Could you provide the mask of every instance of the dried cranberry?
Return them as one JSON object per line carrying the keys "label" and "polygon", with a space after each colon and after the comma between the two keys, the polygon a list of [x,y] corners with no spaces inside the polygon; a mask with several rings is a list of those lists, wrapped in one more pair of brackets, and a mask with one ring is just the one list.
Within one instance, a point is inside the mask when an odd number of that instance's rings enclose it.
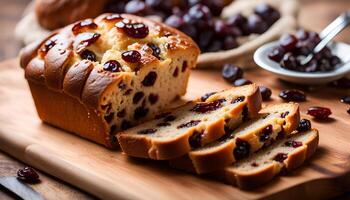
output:
{"label": "dried cranberry", "polygon": [[281,66],[282,67],[290,70],[299,71],[298,66],[300,66],[297,59],[291,52],[285,54],[280,62]]}
{"label": "dried cranberry", "polygon": [[259,89],[263,100],[265,101],[269,100],[272,94],[272,93],[271,89],[268,88],[264,86],[259,86]]}
{"label": "dried cranberry", "polygon": [[123,71],[123,70],[119,62],[115,60],[111,60],[107,61],[105,64],[104,62],[103,69],[106,71],[115,72],[119,72]]}
{"label": "dried cranberry", "polygon": [[278,153],[274,158],[275,161],[282,162],[289,157],[288,156],[286,153]]}
{"label": "dried cranberry", "polygon": [[126,51],[122,53],[122,58],[124,61],[132,63],[136,63],[140,61],[141,59],[141,55],[138,51],[134,50],[129,50],[131,51]]}
{"label": "dried cranberry", "polygon": [[157,78],[157,73],[153,71],[152,71],[147,74],[142,82],[143,85],[147,87],[152,86],[153,86]]}
{"label": "dried cranberry", "polygon": [[72,32],[76,35],[86,30],[87,29],[96,29],[98,27],[96,23],[91,19],[86,19],[84,20],[79,22],[75,24],[72,28]]}
{"label": "dried cranberry", "polygon": [[307,119],[303,119],[301,120],[300,120],[297,130],[300,132],[304,132],[310,130],[311,128],[311,122]]}
{"label": "dried cranberry", "polygon": [[150,103],[151,105],[152,103],[152,105],[156,103],[157,103],[157,102],[159,98],[160,97],[156,94],[151,93],[151,95],[150,93],[148,99]]}
{"label": "dried cranberry", "polygon": [[231,102],[232,104],[240,102],[243,102],[245,100],[245,96],[241,96],[239,97],[238,97],[232,100]]}
{"label": "dried cranberry", "polygon": [[350,104],[350,96],[345,96],[341,97],[341,102],[344,103]]}
{"label": "dried cranberry", "polygon": [[298,40],[294,35],[290,34],[285,34],[280,38],[279,43],[279,45],[287,52],[293,51],[296,46],[296,45],[298,41]]}
{"label": "dried cranberry", "polygon": [[238,160],[245,158],[249,155],[250,151],[250,144],[247,142],[239,138],[237,138],[236,141],[236,146],[233,152],[235,159]]}
{"label": "dried cranberry", "polygon": [[248,21],[247,23],[248,29],[250,32],[251,33],[261,34],[265,32],[269,28],[268,25],[259,15],[253,14],[248,17]]}
{"label": "dried cranberry", "polygon": [[126,111],[127,110],[123,109],[117,113],[117,116],[120,118],[122,118],[126,116]]}
{"label": "dried cranberry", "polygon": [[235,80],[233,84],[233,85],[237,87],[240,86],[252,84],[252,81],[248,80],[244,78],[240,78],[240,79]]}
{"label": "dried cranberry", "polygon": [[286,141],[285,144],[286,146],[295,148],[299,147],[303,145],[302,142],[298,141],[293,141],[295,140],[291,141]]}
{"label": "dried cranberry", "polygon": [[20,180],[30,184],[34,184],[40,182],[39,176],[35,170],[33,168],[29,167],[25,167],[22,169],[18,170],[17,174],[17,178]]}
{"label": "dried cranberry", "polygon": [[178,127],[177,125],[177,129],[185,128],[189,128],[197,125],[202,121],[200,120],[192,120],[186,123],[180,124]]}
{"label": "dried cranberry", "polygon": [[252,165],[250,166],[254,167],[258,167],[260,165],[258,163],[254,162],[250,164]]}
{"label": "dried cranberry", "polygon": [[212,92],[204,94],[201,98],[201,101],[204,102],[211,96],[217,93],[215,92]]}
{"label": "dried cranberry", "polygon": [[200,113],[205,113],[219,109],[224,101],[226,100],[224,99],[218,99],[220,100],[216,100],[211,102],[198,103],[190,110],[192,111]]}
{"label": "dried cranberry", "polygon": [[201,140],[203,133],[198,131],[194,131],[192,135],[189,138],[189,143],[192,148],[197,148],[201,146]]}
{"label": "dried cranberry", "polygon": [[279,95],[279,97],[286,101],[306,101],[306,97],[305,93],[299,90],[293,89],[291,90],[286,90],[282,91]]}
{"label": "dried cranberry", "polygon": [[254,13],[258,15],[264,20],[269,24],[267,25],[271,25],[275,22],[280,18],[280,13],[272,7],[269,5],[265,3],[263,3],[258,5],[257,5],[254,10]]}
{"label": "dried cranberry", "polygon": [[178,76],[179,72],[179,71],[178,67],[176,67],[173,73],[173,76],[176,77]]}
{"label": "dried cranberry", "polygon": [[323,107],[319,107],[315,106],[316,107],[310,107],[307,112],[307,114],[312,116],[316,118],[317,119],[327,119],[332,113],[330,109],[328,108]]}
{"label": "dried cranberry", "polygon": [[280,47],[276,47],[272,49],[273,50],[268,53],[268,57],[272,60],[276,62],[280,62],[284,56],[284,52],[285,53],[283,49]]}
{"label": "dried cranberry", "polygon": [[148,43],[147,45],[152,49],[152,55],[159,59],[160,59],[161,49],[156,45],[152,43]]}
{"label": "dried cranberry", "polygon": [[140,130],[136,133],[138,134],[142,134],[143,135],[148,134],[152,134],[156,132],[157,130],[158,129],[153,129],[149,128],[151,129],[146,129]]}
{"label": "dried cranberry", "polygon": [[281,118],[285,118],[289,113],[289,111],[285,111],[287,112],[281,113]]}
{"label": "dried cranberry", "polygon": [[137,104],[144,96],[144,93],[142,92],[139,92],[135,93],[135,94],[133,98],[133,104]]}
{"label": "dried cranberry", "polygon": [[299,29],[296,34],[297,39],[302,40],[302,41],[308,39],[309,35],[309,31],[308,33],[305,29]]}
{"label": "dried cranberry", "polygon": [[262,129],[259,139],[261,142],[267,141],[270,137],[270,133],[271,134],[273,130],[273,126],[271,125],[266,126],[264,129]]}
{"label": "dried cranberry", "polygon": [[91,61],[95,61],[93,62],[97,61],[97,59],[96,54],[89,50],[86,49],[80,53],[80,57],[83,59],[89,60]]}
{"label": "dried cranberry", "polygon": [[129,36],[135,38],[141,39],[147,37],[148,33],[149,35],[149,30],[148,26],[142,23],[133,23],[128,20],[124,19],[116,24],[116,27],[122,30]]}
{"label": "dried cranberry", "polygon": [[227,36],[226,38],[225,36],[224,42],[223,49],[226,50],[232,49],[238,47],[239,45],[236,39],[237,38],[235,38],[231,36]]}
{"label": "dried cranberry", "polygon": [[188,62],[187,61],[183,61],[182,68],[182,70],[180,71],[185,72],[188,66]]}
{"label": "dried cranberry", "polygon": [[172,125],[168,122],[162,122],[160,123],[159,123],[155,126],[162,127],[168,126]]}
{"label": "dried cranberry", "polygon": [[222,71],[222,76],[226,81],[231,82],[232,82],[238,79],[243,77],[243,70],[239,67],[235,65],[231,64],[224,64]]}
{"label": "dried cranberry", "polygon": [[137,120],[144,117],[148,114],[149,110],[148,108],[140,107],[139,107],[135,109],[134,114],[134,119]]}

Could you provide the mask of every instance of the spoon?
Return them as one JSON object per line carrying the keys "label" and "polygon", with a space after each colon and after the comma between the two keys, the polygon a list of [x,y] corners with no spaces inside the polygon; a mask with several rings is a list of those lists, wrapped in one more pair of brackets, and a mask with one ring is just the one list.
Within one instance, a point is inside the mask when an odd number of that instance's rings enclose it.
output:
{"label": "spoon", "polygon": [[[289,70],[281,67],[280,64],[273,61],[268,58],[269,52],[278,45],[278,41],[268,43],[258,48],[254,54],[254,60],[258,66],[266,70],[276,74],[282,79],[287,81],[296,83],[301,84],[309,84],[313,85],[324,84],[341,78],[350,73],[350,45],[344,43],[338,42],[331,42],[328,46],[331,50],[333,54],[337,56],[342,60],[342,64],[336,66],[334,70],[326,72],[301,72]],[[321,41],[315,48],[311,56],[311,60],[316,50],[320,51],[330,42],[332,38],[348,25],[350,22],[350,12],[346,12],[341,15],[328,26],[320,33]],[[310,59],[308,55],[306,59]]]}

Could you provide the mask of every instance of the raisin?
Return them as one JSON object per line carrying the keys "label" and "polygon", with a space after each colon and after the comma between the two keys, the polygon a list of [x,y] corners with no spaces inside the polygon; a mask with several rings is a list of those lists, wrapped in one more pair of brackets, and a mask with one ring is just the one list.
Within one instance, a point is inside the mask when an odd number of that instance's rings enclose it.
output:
{"label": "raisin", "polygon": [[192,120],[186,123],[180,124],[178,127],[177,125],[177,129],[185,128],[189,128],[197,125],[202,121],[200,120]]}
{"label": "raisin", "polygon": [[72,31],[74,34],[75,35],[76,35],[84,31],[86,30],[84,29],[96,29],[98,27],[96,23],[94,23],[92,19],[86,19],[77,23],[73,26]]}
{"label": "raisin", "polygon": [[285,144],[286,146],[295,148],[299,147],[303,145],[302,142],[298,141],[293,141],[295,140],[291,141],[286,141]]}
{"label": "raisin", "polygon": [[277,135],[276,139],[279,140],[284,138],[285,136],[285,132],[284,134],[283,126],[282,129]]}
{"label": "raisin", "polygon": [[241,96],[239,97],[238,97],[232,100],[231,102],[232,104],[240,102],[243,102],[245,100],[245,96]]}
{"label": "raisin", "polygon": [[211,96],[217,93],[215,92],[212,92],[204,94],[201,98],[201,101],[204,102]]}
{"label": "raisin", "polygon": [[39,176],[35,170],[33,168],[29,167],[25,167],[22,169],[18,170],[17,174],[17,178],[22,181],[27,183],[32,184],[39,183],[40,181]]}
{"label": "raisin", "polygon": [[300,120],[297,130],[300,132],[304,132],[310,130],[311,128],[311,122],[307,119],[303,119],[301,120]]}
{"label": "raisin", "polygon": [[312,116],[316,118],[317,119],[326,119],[330,117],[328,116],[332,114],[332,113],[330,109],[328,108],[323,107],[319,107],[315,106],[316,107],[310,107],[307,112],[307,114]]}
{"label": "raisin", "polygon": [[250,144],[242,139],[238,138],[236,140],[236,146],[233,152],[235,159],[238,160],[245,158],[249,155],[250,151]]}
{"label": "raisin", "polygon": [[235,80],[233,83],[233,85],[237,87],[240,86],[252,84],[252,81],[248,80],[244,78],[242,78]]}
{"label": "raisin", "polygon": [[189,143],[192,148],[197,148],[201,146],[201,140],[203,133],[198,131],[194,131],[192,135],[189,138]]}
{"label": "raisin", "polygon": [[159,123],[155,126],[161,127],[170,126],[171,124],[167,122],[162,122],[160,123]]}
{"label": "raisin", "polygon": [[305,93],[299,90],[293,89],[291,90],[286,90],[282,91],[279,95],[279,97],[286,101],[306,101],[306,97]]}
{"label": "raisin", "polygon": [[125,19],[116,24],[115,26],[120,29],[126,34],[131,37],[141,39],[147,37],[149,33],[149,29],[148,26],[142,23],[133,23],[129,20]]}
{"label": "raisin", "polygon": [[350,104],[350,96],[345,96],[341,97],[341,102],[343,103]]}
{"label": "raisin", "polygon": [[149,110],[148,108],[140,107],[139,107],[135,109],[134,114],[134,119],[137,120],[144,117],[148,114]]}
{"label": "raisin", "polygon": [[117,116],[120,118],[122,118],[126,116],[126,110],[124,109],[120,111],[117,113]]}
{"label": "raisin", "polygon": [[219,109],[221,107],[222,103],[226,101],[225,99],[218,99],[220,100],[216,100],[211,102],[198,103],[190,110],[192,111],[200,113],[205,113]]}
{"label": "raisin", "polygon": [[166,113],[162,113],[155,116],[155,119],[160,119],[165,117],[171,114],[170,112],[164,112]]}
{"label": "raisin", "polygon": [[264,86],[259,86],[259,89],[263,100],[266,101],[270,99],[272,94],[272,93],[271,89],[268,88]]}
{"label": "raisin", "polygon": [[105,116],[104,117],[105,121],[108,123],[110,123],[112,120],[114,116],[114,112],[111,112],[111,113]]}
{"label": "raisin", "polygon": [[254,162],[250,164],[252,165],[250,166],[254,167],[258,167],[260,165],[258,163]]}
{"label": "raisin", "polygon": [[274,158],[273,160],[280,162],[282,162],[289,157],[288,156],[286,153],[278,153]]}
{"label": "raisin", "polygon": [[182,68],[182,70],[180,71],[185,72],[188,66],[188,62],[187,61],[183,61]]}
{"label": "raisin", "polygon": [[56,40],[55,40],[50,39],[46,41],[43,46],[40,50],[40,53],[41,51],[44,55],[45,54],[52,48],[56,45]]}
{"label": "raisin", "polygon": [[151,129],[144,129],[137,132],[137,134],[143,134],[141,135],[151,134],[155,133],[157,130],[158,129],[153,129],[149,128]]}
{"label": "raisin", "polygon": [[168,122],[173,121],[177,118],[173,115],[169,115],[164,118],[164,122]]}
{"label": "raisin", "polygon": [[232,64],[224,64],[222,71],[222,76],[226,81],[231,82],[232,82],[238,79],[243,77],[243,70],[239,67]]}
{"label": "raisin", "polygon": [[148,99],[150,103],[151,105],[152,103],[152,105],[156,103],[157,103],[157,102],[159,98],[160,97],[156,94],[151,93],[151,95],[150,93]]}
{"label": "raisin", "polygon": [[179,73],[179,69],[176,67],[173,73],[173,77],[177,77]]}
{"label": "raisin", "polygon": [[267,141],[270,137],[270,133],[271,134],[273,130],[273,126],[271,125],[266,126],[264,129],[262,129],[259,139],[261,142]]}
{"label": "raisin", "polygon": [[142,92],[139,92],[135,93],[135,94],[133,98],[133,104],[137,104],[144,96],[144,93]]}
{"label": "raisin", "polygon": [[127,121],[128,120],[123,120],[121,124],[121,130],[125,130],[131,128],[132,126],[131,122]]}
{"label": "raisin", "polygon": [[79,54],[82,59],[84,59],[89,60],[94,62],[97,61],[97,57],[96,54],[89,50],[86,49]]}
{"label": "raisin", "polygon": [[285,111],[287,112],[281,113],[281,118],[285,118],[289,113],[289,111]]}
{"label": "raisin", "polygon": [[96,42],[100,37],[101,35],[99,33],[95,33],[87,32],[86,33],[82,33],[78,35],[82,38],[81,39],[77,45],[76,50],[77,54],[78,53],[82,52],[85,48]]}
{"label": "raisin", "polygon": [[157,77],[157,73],[153,71],[152,71],[148,73],[145,77],[142,82],[143,85],[147,87],[152,86],[153,86],[156,81]]}
{"label": "raisin", "polygon": [[161,49],[156,45],[152,43],[148,43],[147,45],[152,49],[152,55],[159,59],[160,59],[160,57]]}
{"label": "raisin", "polygon": [[107,61],[105,64],[104,62],[103,69],[103,70],[113,72],[119,72],[123,71],[123,70],[119,62],[115,60],[111,60]]}
{"label": "raisin", "polygon": [[122,59],[127,62],[132,63],[136,63],[140,61],[141,59],[141,55],[138,51],[134,50],[129,50],[131,51],[126,51],[122,53]]}

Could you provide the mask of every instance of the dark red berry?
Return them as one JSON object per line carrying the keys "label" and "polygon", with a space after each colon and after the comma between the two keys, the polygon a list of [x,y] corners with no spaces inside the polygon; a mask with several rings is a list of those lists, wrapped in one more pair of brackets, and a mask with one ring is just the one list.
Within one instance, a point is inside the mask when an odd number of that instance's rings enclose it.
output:
{"label": "dark red berry", "polygon": [[294,35],[290,34],[285,34],[280,38],[279,43],[279,45],[287,52],[293,51],[296,46],[296,45],[298,41],[298,40]]}
{"label": "dark red berry", "polygon": [[305,93],[299,90],[293,89],[291,90],[286,90],[282,91],[279,95],[279,97],[286,101],[306,101],[306,97]]}
{"label": "dark red berry", "polygon": [[350,96],[345,96],[341,97],[341,102],[343,103],[350,104]]}
{"label": "dark red berry", "polygon": [[135,94],[133,98],[133,104],[137,104],[144,96],[144,93],[142,92],[139,92],[135,93]]}
{"label": "dark red berry", "polygon": [[302,142],[298,141],[293,141],[295,140],[291,141],[286,141],[285,144],[286,146],[295,148],[299,147],[303,145]]}
{"label": "dark red berry", "polygon": [[159,59],[160,59],[161,49],[156,45],[152,43],[148,43],[147,45],[152,49],[152,55]]}
{"label": "dark red berry", "polygon": [[233,85],[237,87],[240,86],[252,84],[252,81],[248,80],[244,78],[242,78],[235,80],[233,83]]}
{"label": "dark red berry", "polygon": [[281,113],[281,118],[285,118],[289,113],[289,111],[285,111],[287,112]]}
{"label": "dark red berry", "polygon": [[132,63],[136,63],[140,61],[141,59],[141,55],[138,51],[134,50],[129,50],[131,51],[126,51],[122,53],[122,58],[124,61]]}
{"label": "dark red berry", "polygon": [[130,14],[141,15],[146,13],[148,9],[148,8],[145,2],[140,0],[132,0],[134,1],[129,1],[125,6],[124,10],[125,12]]}
{"label": "dark red berry", "polygon": [[131,122],[127,121],[128,120],[123,120],[121,124],[121,130],[125,130],[131,128],[132,126]]}
{"label": "dark red berry", "polygon": [[185,72],[188,66],[188,62],[187,61],[183,61],[182,67],[181,71],[184,72]]}
{"label": "dark red berry", "polygon": [[139,107],[135,109],[134,114],[134,119],[136,120],[140,119],[144,117],[148,114],[149,110],[148,108],[140,107]]}
{"label": "dark red berry", "polygon": [[84,33],[80,33],[77,37],[79,42],[77,44],[75,49],[78,54],[85,50],[86,48],[87,47],[94,43],[99,39],[101,35],[99,33],[85,32]]}
{"label": "dark red berry", "polygon": [[96,29],[98,27],[96,23],[94,23],[92,19],[85,19],[85,20],[78,22],[72,27],[72,32],[76,35],[89,29]]}
{"label": "dark red berry", "polygon": [[17,178],[20,180],[30,184],[34,184],[40,182],[39,176],[35,170],[33,168],[29,167],[25,167],[22,169],[18,170],[17,174]]}
{"label": "dark red berry", "polygon": [[273,126],[271,125],[266,126],[264,129],[262,129],[259,139],[261,142],[267,141],[270,137],[270,133],[271,134],[273,130]]}
{"label": "dark red berry", "polygon": [[258,167],[260,165],[258,163],[254,162],[250,164],[252,165],[250,166],[254,167]]}
{"label": "dark red berry", "polygon": [[142,23],[133,23],[129,20],[125,19],[116,24],[116,27],[120,29],[129,36],[135,38],[141,39],[147,37],[149,33],[149,29],[148,26]]}
{"label": "dark red berry", "polygon": [[200,113],[205,113],[216,110],[220,108],[223,102],[225,102],[225,99],[220,99],[218,100],[217,100],[210,102],[197,103],[191,110],[192,111]]}
{"label": "dark red berry", "polygon": [[103,69],[106,71],[115,72],[119,72],[123,71],[123,70],[119,62],[115,60],[111,60],[107,61],[105,64],[104,62]]}
{"label": "dark red berry", "polygon": [[46,41],[40,50],[41,53],[45,55],[48,51],[56,45],[56,40],[50,39]]}
{"label": "dark red berry", "polygon": [[348,108],[347,111],[348,114],[350,114],[350,108]]}
{"label": "dark red berry", "polygon": [[177,125],[177,129],[185,128],[189,128],[197,125],[202,121],[200,120],[192,120],[186,123],[180,124],[178,127]]}
{"label": "dark red berry", "polygon": [[224,64],[222,71],[222,77],[229,82],[232,82],[238,79],[243,77],[243,70],[239,67],[235,65],[231,64]]}
{"label": "dark red berry", "polygon": [[259,86],[259,89],[263,100],[266,101],[270,99],[272,94],[272,93],[271,89],[268,88],[264,86]]}
{"label": "dark red berry", "polygon": [[143,86],[150,87],[148,86],[153,86],[156,81],[157,77],[157,73],[153,71],[152,71],[148,73],[145,77],[142,82]]}
{"label": "dark red berry", "polygon": [[236,141],[236,147],[234,149],[233,153],[236,160],[239,160],[245,158],[249,155],[250,151],[250,144],[244,140],[239,138],[237,138]]}
{"label": "dark red berry", "polygon": [[288,156],[286,153],[278,153],[274,158],[275,161],[282,162],[289,157]]}
{"label": "dark red berry", "polygon": [[297,130],[300,132],[304,132],[310,130],[311,128],[311,122],[307,119],[303,119],[301,120],[300,120]]}
{"label": "dark red berry", "polygon": [[296,35],[297,39],[304,41],[305,40],[309,38],[309,31],[308,33],[305,29],[301,29],[297,31]]}
{"label": "dark red berry", "polygon": [[80,57],[83,59],[89,60],[94,62],[98,60],[97,59],[96,54],[89,50],[86,49],[80,53]]}
{"label": "dark red berry", "polygon": [[285,54],[280,62],[281,66],[282,67],[287,69],[296,71],[300,71],[298,67],[300,66],[298,61],[296,57],[291,53],[290,52]]}
{"label": "dark red berry", "polygon": [[268,57],[272,60],[279,63],[282,59],[284,57],[284,53],[285,53],[283,49],[280,47],[275,47],[270,53],[269,51]]}
{"label": "dark red berry", "polygon": [[209,92],[211,93],[207,93],[201,97],[201,101],[204,102],[211,96],[217,93],[215,92]]}
{"label": "dark red berry", "polygon": [[142,129],[144,130],[140,130],[136,133],[138,134],[142,134],[143,135],[148,134],[152,134],[156,132],[158,130],[156,129]]}
{"label": "dark red berry", "polygon": [[248,21],[247,23],[248,29],[250,32],[251,33],[261,34],[265,32],[269,28],[268,25],[259,15],[253,14],[248,17]]}
{"label": "dark red berry", "polygon": [[319,107],[315,106],[316,107],[310,107],[307,112],[307,114],[312,116],[316,118],[317,119],[326,119],[330,117],[328,116],[332,114],[332,113],[330,109],[328,108],[323,107]]}
{"label": "dark red berry", "polygon": [[159,98],[160,97],[156,94],[151,93],[151,95],[150,93],[148,99],[150,103],[151,105],[152,103],[152,105],[156,103],[157,103],[157,102]]}
{"label": "dark red berry", "polygon": [[203,133],[202,132],[194,131],[192,135],[189,138],[189,143],[192,148],[197,148],[201,146],[201,141]]}

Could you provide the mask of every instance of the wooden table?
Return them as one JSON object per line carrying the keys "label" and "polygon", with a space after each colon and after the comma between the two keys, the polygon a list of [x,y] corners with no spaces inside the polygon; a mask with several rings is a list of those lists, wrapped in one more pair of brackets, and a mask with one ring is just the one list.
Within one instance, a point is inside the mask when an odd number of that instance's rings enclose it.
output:
{"label": "wooden table", "polygon": [[[347,9],[350,9],[350,0],[303,0],[300,16],[300,21],[302,26],[317,31],[321,30],[326,24],[337,16],[341,12]],[[3,29],[0,33],[0,60],[11,58],[16,56],[21,45],[13,39],[13,31],[15,24],[20,17],[22,12],[29,0],[1,0],[0,7],[0,25]],[[37,191],[44,195],[49,193],[57,195],[53,196],[45,196],[51,199],[91,199],[95,198],[87,194],[48,175],[40,173],[41,177],[43,183],[35,186],[34,187]],[[0,152],[0,176],[15,175],[18,169],[24,166],[24,164],[14,159],[2,152]],[[348,29],[336,39],[338,40],[350,43],[350,30]],[[0,190],[0,199],[13,199],[14,197],[7,193]],[[339,198],[343,199],[350,199],[350,192]]]}

